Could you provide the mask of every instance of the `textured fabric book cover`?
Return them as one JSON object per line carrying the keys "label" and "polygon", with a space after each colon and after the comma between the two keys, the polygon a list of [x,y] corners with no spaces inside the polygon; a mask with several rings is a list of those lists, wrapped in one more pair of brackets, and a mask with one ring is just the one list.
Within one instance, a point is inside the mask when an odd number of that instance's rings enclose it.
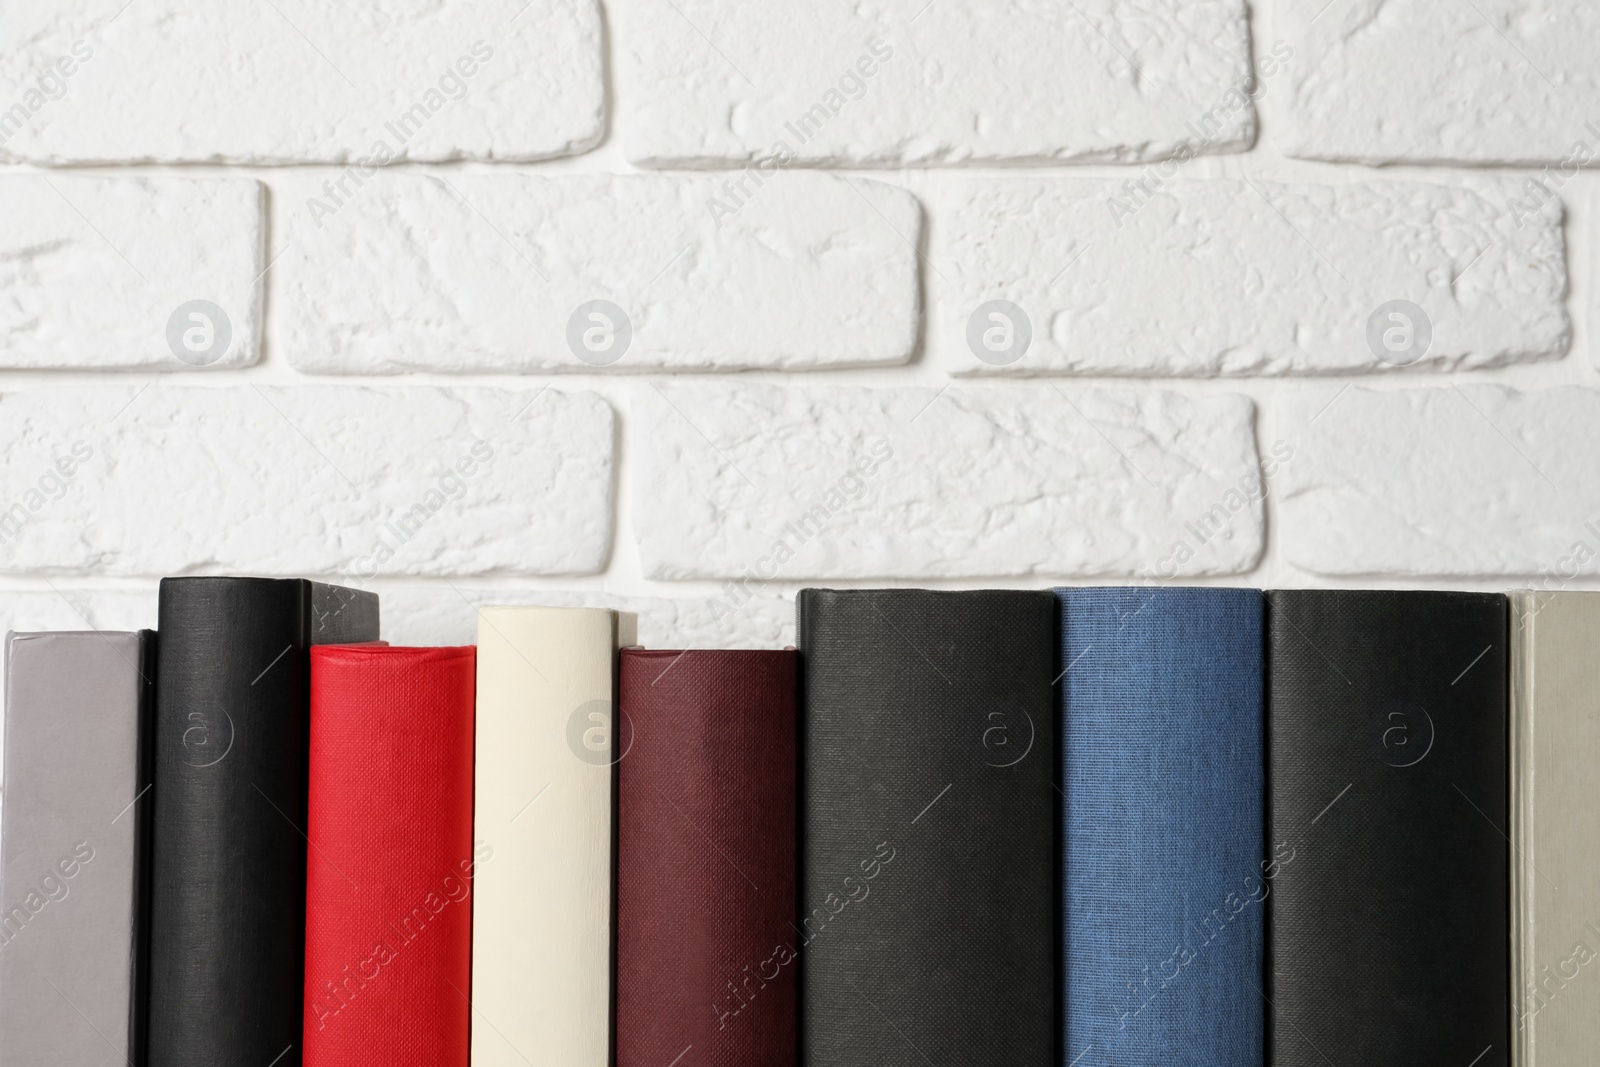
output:
{"label": "textured fabric book cover", "polygon": [[144,863],[151,799],[147,796],[153,637],[149,632],[10,633],[6,643],[5,795],[0,854],[0,1064],[142,1065],[142,1006]]}
{"label": "textured fabric book cover", "polygon": [[1269,1061],[1277,1067],[1322,1067],[1328,1064],[1462,1064],[1501,1067],[1509,1062],[1509,1006],[1508,607],[1503,595],[1412,591],[1276,591],[1268,593],[1269,846],[1281,860],[1269,899]]}
{"label": "textured fabric book cover", "polygon": [[1585,1067],[1600,1059],[1600,922],[1600,668],[1600,594],[1588,592],[1521,593],[1512,597],[1513,751],[1513,1062],[1520,1067]]}
{"label": "textured fabric book cover", "polygon": [[636,617],[598,608],[485,607],[479,610],[474,833],[484,857],[476,869],[472,961],[472,1064],[482,1067],[611,1067],[614,855],[614,763],[627,748],[616,721],[618,649],[635,642]]}
{"label": "textured fabric book cover", "polygon": [[1260,591],[1247,589],[1078,588],[1060,590],[1062,645],[1062,762],[1064,783],[1063,946],[1064,1058],[1085,1067],[1128,1064],[1184,1064],[1190,1067],[1260,1067],[1263,1055],[1263,938],[1270,869],[1263,861],[1264,808],[1263,605]]}
{"label": "textured fabric book cover", "polygon": [[795,1067],[797,997],[795,937],[796,843],[796,654],[792,651],[633,651],[621,653],[621,705],[629,746],[618,764],[617,1067]]}
{"label": "textured fabric book cover", "polygon": [[304,1067],[464,1067],[469,1059],[471,890],[475,865],[472,838],[475,649],[469,647],[413,648],[372,645],[317,646],[310,651],[311,709],[307,838]]}
{"label": "textured fabric book cover", "polygon": [[257,1063],[294,1067],[302,1063],[309,694],[309,648],[316,644],[377,640],[378,598],[368,593],[296,579],[198,577],[163,580],[160,587],[151,888],[149,1062],[167,1067],[215,1067],[220,1064]]}
{"label": "textured fabric book cover", "polygon": [[1046,1064],[1058,1062],[1056,768],[1057,607],[1051,592],[801,591],[796,604],[801,670],[801,864],[797,950],[802,984],[801,1060],[815,1067],[916,1067],[959,1063]]}

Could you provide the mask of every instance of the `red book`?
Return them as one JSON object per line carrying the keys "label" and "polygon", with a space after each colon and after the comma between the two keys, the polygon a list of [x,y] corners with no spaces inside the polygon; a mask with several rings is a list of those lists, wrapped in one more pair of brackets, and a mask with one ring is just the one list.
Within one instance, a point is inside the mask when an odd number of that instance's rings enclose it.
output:
{"label": "red book", "polygon": [[475,672],[475,648],[408,648],[368,644],[320,646],[311,649],[310,760],[307,829],[306,986],[303,1067],[464,1067],[468,1063],[471,889],[476,860],[472,842]]}
{"label": "red book", "polygon": [[794,1067],[797,1061],[796,817],[796,654],[792,651],[651,651],[632,649],[621,652],[618,787],[617,1067]]}

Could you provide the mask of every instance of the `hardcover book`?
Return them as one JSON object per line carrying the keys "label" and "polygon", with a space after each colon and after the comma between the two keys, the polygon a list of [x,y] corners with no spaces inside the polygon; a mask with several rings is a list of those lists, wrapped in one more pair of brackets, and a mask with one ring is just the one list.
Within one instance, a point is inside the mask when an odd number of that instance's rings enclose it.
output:
{"label": "hardcover book", "polygon": [[472,843],[475,651],[472,647],[416,648],[370,644],[321,646],[310,650],[311,707],[306,890],[304,1061],[306,1067],[431,1067],[468,1061],[470,1014],[471,891],[476,864]]}
{"label": "hardcover book", "polygon": [[1260,1067],[1263,1054],[1263,947],[1265,908],[1276,867],[1264,854],[1264,743],[1262,597],[1256,589],[1164,588],[1079,588],[1059,590],[1062,640],[1063,891],[1064,1059],[1090,1064],[1185,1064],[1191,1067]]}
{"label": "hardcover book", "polygon": [[1600,905],[1600,725],[1600,594],[1588,592],[1519,593],[1512,597],[1513,808],[1513,1062],[1520,1067],[1577,1067],[1594,1063],[1600,1046]]}
{"label": "hardcover book", "polygon": [[792,651],[648,651],[634,648],[621,654],[621,710],[629,745],[617,764],[619,799],[617,975],[617,1067],[660,1067],[673,1061],[734,1067],[795,1067],[797,996],[795,935],[796,839],[796,654]]}
{"label": "hardcover book", "polygon": [[219,1064],[276,1062],[274,1067],[297,1067],[302,1061],[310,647],[319,644],[377,640],[378,599],[369,593],[297,579],[194,577],[164,579],[160,585],[151,888],[149,1062],[167,1067],[214,1067]]}
{"label": "hardcover book", "polygon": [[973,1061],[1026,1065],[1056,1062],[1058,863],[1056,840],[1056,599],[1048,592],[934,592],[911,590],[803,590],[796,606],[801,669],[801,859],[797,943],[802,989],[801,1062],[816,1067],[912,1067]]}
{"label": "hardcover book", "polygon": [[150,810],[149,751],[154,635],[147,632],[11,633],[6,640],[5,747],[5,798],[0,834],[0,1064],[142,1065],[147,848]]}
{"label": "hardcover book", "polygon": [[616,717],[618,649],[635,642],[635,616],[588,608],[486,607],[479,610],[474,832],[483,857],[476,870],[472,965],[472,1063],[478,1067],[611,1067],[615,818],[613,765],[628,749]]}
{"label": "hardcover book", "polygon": [[1507,600],[1503,595],[1446,592],[1301,590],[1268,592],[1269,849],[1281,862],[1269,901],[1268,1049],[1274,1067],[1322,1067],[1334,1063],[1456,1063],[1500,1067],[1509,1062],[1510,1021],[1507,666],[1509,661]]}

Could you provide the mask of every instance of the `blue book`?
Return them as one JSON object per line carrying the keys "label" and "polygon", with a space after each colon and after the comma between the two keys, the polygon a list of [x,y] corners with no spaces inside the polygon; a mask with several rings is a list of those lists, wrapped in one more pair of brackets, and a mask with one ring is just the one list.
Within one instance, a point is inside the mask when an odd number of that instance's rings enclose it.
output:
{"label": "blue book", "polygon": [[1059,589],[1062,649],[1063,896],[1064,1062],[1072,1067],[1155,1064],[1189,1067],[1259,1067],[1264,1059],[1263,929],[1265,907],[1278,862],[1264,850],[1263,604],[1259,590],[1160,587]]}

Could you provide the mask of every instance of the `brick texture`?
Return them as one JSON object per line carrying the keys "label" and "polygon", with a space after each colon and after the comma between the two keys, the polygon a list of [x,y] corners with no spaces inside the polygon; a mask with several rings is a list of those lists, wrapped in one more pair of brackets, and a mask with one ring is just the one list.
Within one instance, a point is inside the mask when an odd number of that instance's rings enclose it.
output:
{"label": "brick texture", "polygon": [[335,162],[379,167],[393,160],[536,160],[583,151],[601,140],[604,118],[600,13],[595,0],[533,0],[523,8],[448,0],[430,4],[345,5],[286,0],[258,4],[243,0],[149,0],[110,6],[83,0],[23,0],[10,6],[0,33],[0,101],[16,101],[0,115],[3,150],[10,158],[43,163],[162,162],[294,163]]}
{"label": "brick texture", "polygon": [[318,188],[313,177],[284,197],[289,243],[277,270],[283,298],[275,306],[275,322],[291,362],[307,372],[371,374],[423,369],[455,372],[790,368],[905,362],[917,337],[919,207],[911,195],[884,183],[777,171],[739,186],[728,178],[457,176],[379,175],[371,187]]}
{"label": "brick texture", "polygon": [[[1018,360],[997,364],[967,345],[951,368],[957,372],[1066,373],[1130,375],[1235,375],[1380,371],[1399,366],[1461,370],[1563,355],[1570,341],[1560,206],[1521,221],[1505,209],[1509,183],[1471,188],[1385,181],[1339,186],[1291,186],[1259,181],[1164,181],[1144,179],[1097,181],[986,180],[951,185],[940,218],[945,224],[934,260],[950,279],[944,333],[961,337],[974,311],[999,298],[1019,306],[1031,321],[1032,343]],[[1369,322],[1380,307],[1406,299],[1425,313],[1432,342],[1423,350],[1394,352],[1366,340]]]}
{"label": "brick texture", "polygon": [[1424,390],[1377,391],[1355,386],[1338,392],[1307,390],[1288,409],[1298,456],[1284,472],[1282,524],[1290,561],[1314,574],[1335,575],[1468,576],[1482,574],[1532,577],[1579,568],[1566,577],[1588,572],[1600,546],[1600,485],[1593,459],[1600,446],[1600,389],[1567,388],[1526,392],[1495,386],[1469,386]]}
{"label": "brick texture", "polygon": [[[1239,396],[1187,397],[1161,392],[986,388],[920,389],[792,388],[720,385],[647,386],[636,391],[633,419],[640,452],[634,483],[639,550],[647,573],[658,578],[852,579],[940,575],[974,577],[1050,574],[1134,576],[1170,567],[1175,575],[1231,574],[1250,569],[1260,552],[1262,527],[1251,402]],[[1185,553],[1173,546],[1195,541]]]}
{"label": "brick texture", "polygon": [[823,165],[911,166],[979,161],[1078,162],[1143,160],[1185,152],[1238,151],[1254,137],[1255,115],[1246,93],[1250,75],[1245,5],[1237,0],[1092,0],[1079,4],[1016,4],[1000,0],[940,0],[936,3],[819,8],[776,0],[736,3],[719,0],[622,0],[615,4],[625,146],[631,159],[650,166],[723,165],[767,158]]}
{"label": "brick texture", "polygon": [[613,426],[611,409],[594,394],[461,389],[292,388],[252,386],[206,389],[156,386],[145,388],[42,389],[0,394],[0,452],[8,457],[0,490],[0,571],[15,573],[85,572],[115,576],[239,571],[271,575],[332,574],[359,580],[405,574],[578,574],[601,569],[609,548]]}
{"label": "brick texture", "polygon": [[253,180],[128,177],[94,178],[38,173],[0,176],[0,274],[6,281],[0,307],[0,367],[51,369],[237,367],[256,363],[260,352],[264,189]]}
{"label": "brick texture", "polygon": [[1600,219],[1600,7],[1538,0],[1131,0],[782,3],[777,0],[409,0],[317,5],[305,0],[18,0],[0,23],[0,622],[39,626],[151,624],[147,592],[162,575],[231,572],[346,580],[381,591],[391,641],[469,641],[475,603],[603,604],[638,611],[647,644],[752,647],[792,641],[791,597],[803,585],[1043,586],[1093,582],[1600,589],[1599,405]]}
{"label": "brick texture", "polygon": [[1366,0],[1328,5],[1277,0],[1278,30],[1313,60],[1290,67],[1282,99],[1284,148],[1292,154],[1313,158],[1378,163],[1395,161],[1503,164],[1560,164],[1586,144],[1584,166],[1600,145],[1600,68],[1593,57],[1600,34],[1600,10],[1589,4],[1510,0],[1457,4],[1447,0]]}

